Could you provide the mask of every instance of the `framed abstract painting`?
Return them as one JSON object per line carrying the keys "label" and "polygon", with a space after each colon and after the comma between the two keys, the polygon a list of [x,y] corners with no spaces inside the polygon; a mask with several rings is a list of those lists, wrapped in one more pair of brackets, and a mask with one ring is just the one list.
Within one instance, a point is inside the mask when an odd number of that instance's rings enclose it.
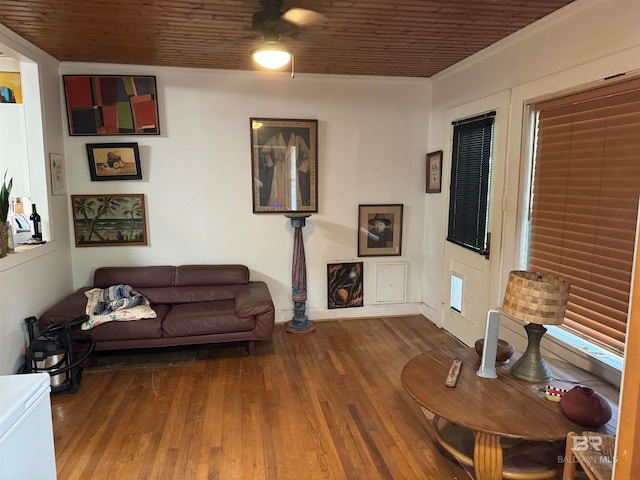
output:
{"label": "framed abstract painting", "polygon": [[70,136],[93,135],[160,135],[156,78],[153,76],[129,76],[107,75],[100,76],[82,75],[64,75],[63,79],[69,132]]}

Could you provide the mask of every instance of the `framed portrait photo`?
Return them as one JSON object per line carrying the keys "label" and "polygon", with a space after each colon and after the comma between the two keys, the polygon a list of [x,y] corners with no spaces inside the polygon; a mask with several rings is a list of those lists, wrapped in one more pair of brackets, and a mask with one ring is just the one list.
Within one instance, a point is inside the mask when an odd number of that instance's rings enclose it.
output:
{"label": "framed portrait photo", "polygon": [[442,150],[430,153],[426,157],[427,161],[426,170],[426,193],[441,193],[442,169],[442,160],[443,154]]}
{"label": "framed portrait photo", "polygon": [[387,205],[359,205],[358,226],[358,257],[371,256],[401,256],[403,209],[403,204],[389,204]]}
{"label": "framed portrait photo", "polygon": [[108,195],[71,195],[71,199],[76,247],[121,246],[148,245],[144,194],[110,194]]}
{"label": "framed portrait photo", "polygon": [[86,144],[91,181],[117,180],[133,180],[142,178],[139,150],[137,143],[99,143],[99,144]]}
{"label": "framed portrait photo", "polygon": [[250,125],[252,161],[252,183],[253,213],[314,213],[318,212],[317,176],[318,160],[318,120],[313,120],[250,118]]}

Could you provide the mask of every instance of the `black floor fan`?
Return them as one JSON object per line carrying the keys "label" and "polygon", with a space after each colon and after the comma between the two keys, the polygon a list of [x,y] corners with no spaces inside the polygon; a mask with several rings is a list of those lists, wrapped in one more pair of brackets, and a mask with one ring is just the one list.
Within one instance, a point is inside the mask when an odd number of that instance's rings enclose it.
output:
{"label": "black floor fan", "polygon": [[80,385],[82,373],[82,366],[92,352],[95,346],[95,341],[92,336],[84,333],[75,327],[87,320],[88,316],[84,315],[66,322],[52,325],[42,331],[39,331],[37,317],[28,317],[26,321],[30,344],[25,353],[25,364],[22,371],[26,373],[46,372],[51,376],[51,392],[68,391],[72,393],[76,393]]}

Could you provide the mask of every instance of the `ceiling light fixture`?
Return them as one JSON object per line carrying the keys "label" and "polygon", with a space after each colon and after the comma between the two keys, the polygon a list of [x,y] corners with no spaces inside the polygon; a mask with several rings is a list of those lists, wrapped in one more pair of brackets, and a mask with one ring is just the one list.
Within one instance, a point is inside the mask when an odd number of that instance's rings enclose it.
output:
{"label": "ceiling light fixture", "polygon": [[252,51],[252,57],[257,64],[265,68],[273,70],[278,69],[286,65],[292,59],[292,52],[282,44],[276,41],[267,41],[261,46]]}

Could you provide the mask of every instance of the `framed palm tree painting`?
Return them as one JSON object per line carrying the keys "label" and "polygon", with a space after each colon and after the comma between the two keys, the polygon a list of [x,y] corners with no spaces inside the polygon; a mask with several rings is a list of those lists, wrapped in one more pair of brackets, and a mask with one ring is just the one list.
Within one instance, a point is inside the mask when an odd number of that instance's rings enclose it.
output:
{"label": "framed palm tree painting", "polygon": [[71,195],[75,240],[76,247],[107,246],[125,246],[148,245],[147,235],[144,194],[112,194],[110,195]]}

